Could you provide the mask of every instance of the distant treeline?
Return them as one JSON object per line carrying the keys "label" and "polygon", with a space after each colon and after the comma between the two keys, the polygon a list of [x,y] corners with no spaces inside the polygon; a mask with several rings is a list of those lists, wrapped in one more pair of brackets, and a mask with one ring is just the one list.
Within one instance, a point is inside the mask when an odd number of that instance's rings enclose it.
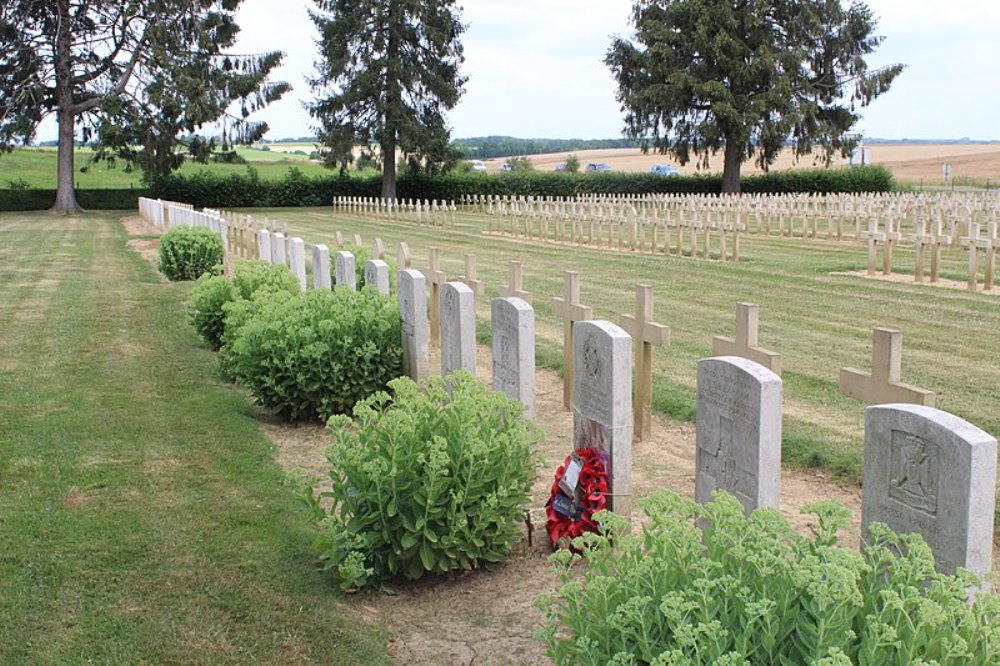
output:
{"label": "distant treeline", "polygon": [[450,145],[466,159],[485,159],[501,157],[599,149],[637,147],[636,143],[625,138],[613,139],[525,139],[506,136],[488,136],[459,139],[452,141]]}

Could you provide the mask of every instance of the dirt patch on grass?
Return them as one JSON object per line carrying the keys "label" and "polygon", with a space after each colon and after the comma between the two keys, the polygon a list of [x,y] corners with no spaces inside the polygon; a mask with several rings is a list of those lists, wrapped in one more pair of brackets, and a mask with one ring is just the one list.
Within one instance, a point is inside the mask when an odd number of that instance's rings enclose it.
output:
{"label": "dirt patch on grass", "polygon": [[120,221],[129,236],[159,235],[161,232],[151,223],[138,216],[125,216]]}
{"label": "dirt patch on grass", "polygon": [[[548,664],[542,644],[532,638],[544,617],[532,604],[537,595],[555,590],[559,579],[547,566],[548,547],[543,506],[548,497],[555,469],[572,449],[572,414],[562,407],[562,378],[552,370],[539,370],[536,375],[537,423],[548,435],[538,450],[544,461],[532,490],[530,546],[526,525],[524,540],[515,548],[508,562],[494,569],[394,583],[394,594],[360,595],[353,602],[367,621],[389,630],[393,637],[388,648],[396,663],[480,664]],[[667,487],[691,498],[694,494],[695,426],[654,415],[652,439],[633,445],[633,493],[638,498]],[[842,543],[855,547],[859,542],[861,497],[860,488],[835,483],[824,474],[806,470],[782,470],[782,511],[796,529],[806,534],[811,519],[800,514],[802,506],[824,499],[836,499],[852,510],[852,526]],[[267,419],[260,426],[276,447],[276,461],[287,469],[298,467],[324,478],[330,466],[322,454],[331,437],[320,425],[290,425]],[[477,376],[488,383],[491,378],[491,349],[480,345],[477,356]],[[431,359],[431,372],[438,372],[441,364],[435,350]],[[633,515],[634,524],[642,517],[638,509]]]}
{"label": "dirt patch on grass", "polygon": [[79,508],[89,505],[91,500],[90,497],[85,494],[77,492],[71,492],[63,495],[60,499],[63,506],[70,508]]}
{"label": "dirt patch on grass", "polygon": [[[912,275],[895,273],[887,275],[882,274],[880,269],[875,275],[868,274],[866,270],[860,271],[834,272],[830,275],[841,275],[895,283],[906,283],[924,287],[968,291],[968,282],[944,278],[939,278],[937,282],[929,282],[929,276],[925,274],[924,282],[915,282]],[[1000,288],[994,285],[993,289],[988,291],[984,290],[981,275],[978,281],[976,293],[981,293],[985,295],[1000,296]]]}

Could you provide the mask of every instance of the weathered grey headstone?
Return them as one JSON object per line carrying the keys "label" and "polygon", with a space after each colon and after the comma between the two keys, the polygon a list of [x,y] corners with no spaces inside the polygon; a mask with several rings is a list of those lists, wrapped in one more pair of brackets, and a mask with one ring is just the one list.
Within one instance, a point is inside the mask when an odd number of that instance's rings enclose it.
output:
{"label": "weathered grey headstone", "polygon": [[440,323],[442,376],[446,376],[452,372],[459,370],[465,370],[476,375],[476,326],[473,291],[462,282],[447,282],[442,285],[440,307]]}
{"label": "weathered grey headstone", "polygon": [[272,236],[269,230],[265,229],[260,229],[258,232],[258,259],[270,263],[272,262]]}
{"label": "weathered grey headstone", "polygon": [[273,264],[287,265],[285,238],[284,234],[280,232],[276,232],[272,234],[271,244],[272,258],[271,260]]}
{"label": "weathered grey headstone", "polygon": [[292,272],[298,280],[302,291],[305,291],[307,287],[307,281],[305,259],[305,247],[304,242],[301,238],[295,237],[290,240],[290,267]]}
{"label": "weathered grey headstone", "polygon": [[353,290],[357,291],[355,265],[355,258],[353,254],[347,251],[338,251],[335,255],[335,274],[336,286],[345,286]]}
{"label": "weathered grey headstone", "polygon": [[524,413],[531,420],[535,415],[535,332],[534,311],[530,304],[517,297],[495,298],[491,303],[493,370],[492,388],[525,405]]}
{"label": "weathered grey headstone", "polygon": [[412,269],[398,271],[397,278],[397,291],[400,311],[404,374],[418,382],[429,374],[429,327],[427,314],[426,279],[420,271]]}
{"label": "weathered grey headstone", "polygon": [[609,479],[609,494],[607,508],[628,520],[631,513],[632,501],[630,485],[631,469],[631,450],[633,430],[632,389],[632,339],[623,329],[607,321],[592,320],[573,322],[573,378],[574,448],[580,450],[591,448],[600,453]]}
{"label": "weathered grey headstone", "polygon": [[782,380],[774,372],[755,362],[734,355],[702,359],[698,362],[696,410],[696,501],[703,503],[710,501],[713,491],[719,489],[727,491],[739,500],[747,513],[761,506],[778,508],[780,501],[780,475],[782,412]]}
{"label": "weathered grey headstone", "polygon": [[389,295],[390,291],[389,282],[389,268],[387,263],[381,260],[375,259],[366,261],[364,273],[365,284],[375,286],[379,293],[385,295]]}
{"label": "weathered grey headstone", "polygon": [[330,290],[331,286],[331,281],[329,247],[324,244],[320,244],[313,247],[313,270],[314,288]]}
{"label": "weathered grey headstone", "polygon": [[862,517],[863,534],[867,535],[871,522],[882,522],[898,533],[919,532],[932,549],[938,571],[952,574],[957,567],[964,567],[982,576],[991,570],[992,555],[997,455],[997,439],[958,417],[934,408],[920,405],[898,403],[867,407],[865,419],[864,482]]}

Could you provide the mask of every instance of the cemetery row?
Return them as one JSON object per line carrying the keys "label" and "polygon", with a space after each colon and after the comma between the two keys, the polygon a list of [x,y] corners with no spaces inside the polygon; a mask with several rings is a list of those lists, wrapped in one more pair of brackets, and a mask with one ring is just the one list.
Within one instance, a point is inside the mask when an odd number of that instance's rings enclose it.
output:
{"label": "cemetery row", "polygon": [[[863,530],[876,520],[901,533],[919,532],[933,549],[939,570],[949,573],[961,566],[983,576],[991,570],[995,497],[997,442],[991,435],[955,416],[933,408],[934,393],[901,383],[901,333],[886,329],[876,329],[871,373],[846,368],[841,371],[841,391],[869,403],[865,423]],[[628,519],[631,514],[631,447],[634,440],[650,436],[651,347],[668,343],[669,328],[653,321],[651,288],[638,286],[636,316],[622,316],[621,325],[592,319],[592,310],[579,302],[579,275],[566,272],[564,296],[553,300],[555,311],[564,319],[564,404],[573,411],[575,450],[597,452],[608,475],[607,507]],[[704,503],[717,488],[735,495],[748,512],[761,505],[777,508],[780,494],[782,399],[780,357],[757,346],[757,310],[751,303],[738,305],[737,337],[716,339],[715,357],[698,360],[696,411],[696,499]],[[459,281],[447,281],[438,266],[438,250],[433,247],[428,271],[411,269],[407,246],[400,244],[396,281],[401,325],[404,372],[417,381],[429,376],[429,346],[440,345],[441,374],[476,369],[475,298],[484,296],[484,284],[475,277],[475,257],[467,254],[466,275]],[[534,311],[523,288],[518,263],[511,263],[511,282],[491,304],[493,387],[522,403],[528,416],[534,415]],[[289,266],[306,290],[305,242],[261,228],[257,244],[259,259]],[[312,247],[314,288],[331,289],[329,248],[322,244]],[[353,254],[341,250],[334,255],[334,284],[355,290]],[[387,262],[374,258],[365,264],[365,281],[384,293],[390,292]]]}

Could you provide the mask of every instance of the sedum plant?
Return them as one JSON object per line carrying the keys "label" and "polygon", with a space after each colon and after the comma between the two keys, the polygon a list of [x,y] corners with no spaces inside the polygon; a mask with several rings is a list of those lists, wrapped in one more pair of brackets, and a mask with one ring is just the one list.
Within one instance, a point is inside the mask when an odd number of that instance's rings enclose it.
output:
{"label": "sedum plant", "polygon": [[358,292],[342,289],[333,291],[315,290],[294,295],[272,289],[261,289],[249,300],[243,300],[226,305],[226,326],[222,358],[224,371],[247,387],[261,407],[291,421],[324,420],[335,414],[349,413],[357,402],[384,388],[390,380],[400,375],[402,354],[398,306],[395,299],[379,295],[374,289]]}
{"label": "sedum plant", "polygon": [[171,281],[194,280],[208,272],[223,261],[224,249],[222,240],[219,235],[204,227],[180,226],[169,230],[161,237],[158,252],[158,270]]}
{"label": "sedum plant", "polygon": [[[405,377],[390,382],[391,394],[380,392],[355,406],[353,420],[343,416],[331,418],[328,425],[335,438],[326,455],[331,465],[332,491],[316,495],[308,481],[300,488],[302,498],[312,508],[320,529],[319,544],[326,567],[334,571],[343,589],[375,586],[395,575],[415,579],[424,575],[473,568],[501,561],[519,537],[536,465],[531,445],[540,439],[540,431],[523,416],[523,406],[503,394],[492,391],[466,372],[450,374],[447,380],[432,378],[419,385]],[[321,496],[333,501],[328,510],[321,504]]]}
{"label": "sedum plant", "polygon": [[820,502],[804,509],[818,518],[811,540],[795,533],[777,510],[759,509],[746,518],[739,502],[721,491],[704,507],[670,492],[661,492],[640,502],[648,519],[640,534],[624,534],[622,519],[605,512],[601,517],[602,533],[585,535],[577,541],[584,555],[561,551],[552,558],[562,573],[562,585],[555,594],[538,598],[549,619],[540,634],[556,664],[792,665],[1000,664],[1000,599],[984,593],[970,606],[967,591],[979,583],[972,574],[944,575],[935,572],[932,552],[919,535],[896,535],[883,525],[872,524],[870,542],[859,551],[837,546],[837,532],[848,525],[849,510],[834,502]]}

